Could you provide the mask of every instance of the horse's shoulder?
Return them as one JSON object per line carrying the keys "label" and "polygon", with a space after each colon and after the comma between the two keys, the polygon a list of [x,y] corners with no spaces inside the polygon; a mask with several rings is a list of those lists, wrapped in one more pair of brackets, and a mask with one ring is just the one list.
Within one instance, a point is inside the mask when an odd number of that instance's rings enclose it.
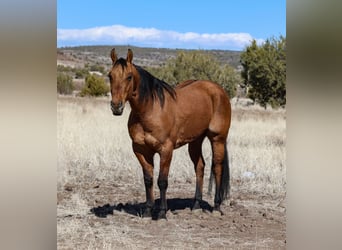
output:
{"label": "horse's shoulder", "polygon": [[128,124],[128,128],[129,134],[133,142],[139,144],[143,144],[144,140],[144,131],[142,126],[139,120],[138,116],[132,115],[132,112],[129,117]]}

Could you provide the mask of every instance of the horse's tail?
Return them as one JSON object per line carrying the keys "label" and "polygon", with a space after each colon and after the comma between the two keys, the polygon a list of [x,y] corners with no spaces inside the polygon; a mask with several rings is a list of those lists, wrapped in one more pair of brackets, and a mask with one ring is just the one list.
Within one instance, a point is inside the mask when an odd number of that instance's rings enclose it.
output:
{"label": "horse's tail", "polygon": [[225,200],[229,198],[230,194],[230,172],[229,159],[227,147],[226,142],[225,144],[224,158],[223,165],[223,171],[222,175],[221,188],[220,192],[222,195],[222,200]]}
{"label": "horse's tail", "polygon": [[[228,199],[230,194],[230,177],[229,158],[227,149],[227,145],[225,144],[224,154],[223,167],[222,177],[221,181],[220,194],[222,201]],[[210,173],[210,175],[208,189],[208,195],[211,195],[212,185],[212,184],[214,180],[213,167]]]}

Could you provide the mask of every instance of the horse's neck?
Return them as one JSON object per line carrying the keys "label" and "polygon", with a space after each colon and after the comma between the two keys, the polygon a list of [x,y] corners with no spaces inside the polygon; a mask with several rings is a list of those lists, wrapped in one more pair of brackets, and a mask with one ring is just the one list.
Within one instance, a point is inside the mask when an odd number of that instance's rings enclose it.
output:
{"label": "horse's neck", "polygon": [[141,117],[143,117],[149,114],[153,109],[153,101],[151,100],[146,101],[148,102],[139,102],[139,96],[137,95],[129,100],[130,105],[131,107],[132,113]]}

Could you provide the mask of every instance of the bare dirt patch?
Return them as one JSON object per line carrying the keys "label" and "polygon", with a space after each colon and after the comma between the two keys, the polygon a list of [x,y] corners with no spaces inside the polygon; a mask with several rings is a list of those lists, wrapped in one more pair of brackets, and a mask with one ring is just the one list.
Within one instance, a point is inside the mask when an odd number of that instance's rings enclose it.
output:
{"label": "bare dirt patch", "polygon": [[[193,193],[190,191],[194,188],[193,184],[184,184],[171,187],[168,193],[168,205],[167,220],[155,220],[140,217],[144,206],[144,190],[137,191],[134,183],[122,185],[100,183],[89,187],[83,185],[72,187],[68,186],[62,191],[58,193],[58,205],[59,213],[57,220],[59,225],[70,225],[71,232],[67,236],[65,232],[59,232],[58,249],[84,249],[90,247],[94,249],[171,249],[192,249],[196,248],[203,249],[250,249],[254,248],[269,249],[285,249],[286,224],[285,219],[285,209],[281,198],[268,197],[256,194],[249,194],[233,193],[231,199],[222,206],[223,216],[212,213],[212,198],[205,194],[204,201],[204,209],[200,211],[191,211]],[[82,200],[87,208],[80,212],[68,211],[67,207],[73,202],[75,196]]]}

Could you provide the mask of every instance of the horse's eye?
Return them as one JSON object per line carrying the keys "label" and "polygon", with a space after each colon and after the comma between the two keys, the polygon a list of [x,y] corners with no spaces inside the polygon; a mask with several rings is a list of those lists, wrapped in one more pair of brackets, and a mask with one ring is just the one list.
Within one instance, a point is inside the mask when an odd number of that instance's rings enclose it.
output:
{"label": "horse's eye", "polygon": [[110,80],[112,80],[112,78],[111,74],[108,74],[109,81]]}
{"label": "horse's eye", "polygon": [[127,77],[127,81],[131,81],[132,80],[132,76],[131,75]]}

